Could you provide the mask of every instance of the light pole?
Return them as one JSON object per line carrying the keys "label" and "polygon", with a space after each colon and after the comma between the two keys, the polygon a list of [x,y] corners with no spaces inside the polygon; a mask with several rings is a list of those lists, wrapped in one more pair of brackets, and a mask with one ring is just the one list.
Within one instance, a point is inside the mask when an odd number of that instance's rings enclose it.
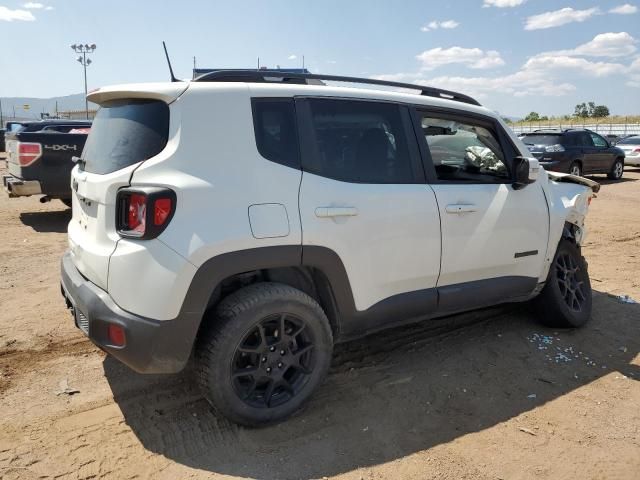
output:
{"label": "light pole", "polygon": [[90,58],[86,58],[88,53],[93,53],[96,48],[96,44],[74,44],[70,46],[75,52],[82,55],[77,57],[77,61],[83,65],[84,73],[85,100],[85,106],[86,118],[89,119],[87,93],[87,74],[86,69],[92,62]]}

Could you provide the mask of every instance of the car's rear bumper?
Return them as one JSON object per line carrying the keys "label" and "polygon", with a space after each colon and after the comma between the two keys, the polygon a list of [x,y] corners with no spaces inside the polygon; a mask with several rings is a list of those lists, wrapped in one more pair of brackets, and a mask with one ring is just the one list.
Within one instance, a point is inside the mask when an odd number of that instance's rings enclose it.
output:
{"label": "car's rear bumper", "polygon": [[[160,321],[137,316],[122,309],[113,301],[109,294],[82,276],[73,263],[71,252],[66,252],[61,260],[61,282],[62,294],[73,315],[76,325],[98,346],[134,370],[141,373],[176,373],[183,369],[189,360],[200,319],[197,313],[185,313],[172,320]],[[125,331],[125,346],[116,346],[109,339],[108,328],[111,323],[119,326]]]}
{"label": "car's rear bumper", "polygon": [[24,180],[11,175],[3,175],[2,180],[4,189],[10,198],[25,196],[37,195],[42,193],[41,185],[39,181],[33,180]]}

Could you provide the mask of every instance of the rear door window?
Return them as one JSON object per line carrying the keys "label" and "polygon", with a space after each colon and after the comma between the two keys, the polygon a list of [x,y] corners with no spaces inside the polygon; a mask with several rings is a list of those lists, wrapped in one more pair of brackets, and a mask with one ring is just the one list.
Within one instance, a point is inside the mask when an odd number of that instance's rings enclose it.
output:
{"label": "rear door window", "polygon": [[153,157],[163,150],[168,140],[169,120],[169,108],[167,104],[158,100],[128,99],[114,101],[106,103],[100,108],[95,118],[82,155],[84,162],[84,170],[90,173],[101,174],[110,173]]}
{"label": "rear door window", "polygon": [[587,147],[593,147],[594,145],[590,135],[588,133],[584,132],[580,132],[578,135],[578,141],[580,146]]}
{"label": "rear door window", "polygon": [[407,127],[403,121],[401,110],[397,104],[360,101],[325,99],[309,99],[312,132],[311,149],[313,153],[312,160],[303,165],[306,171],[329,178],[345,182],[377,184],[406,184],[422,182],[414,166],[407,136]]}

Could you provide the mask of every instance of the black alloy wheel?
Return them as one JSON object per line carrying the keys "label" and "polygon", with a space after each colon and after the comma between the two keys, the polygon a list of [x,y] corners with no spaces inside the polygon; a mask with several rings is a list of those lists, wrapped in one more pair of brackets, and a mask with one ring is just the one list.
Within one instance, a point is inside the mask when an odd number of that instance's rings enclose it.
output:
{"label": "black alloy wheel", "polygon": [[314,339],[311,330],[306,328],[305,322],[293,315],[284,313],[266,317],[250,330],[237,347],[233,359],[230,373],[235,391],[241,401],[254,408],[272,408],[288,402],[307,384],[313,372],[315,364],[314,351]]}

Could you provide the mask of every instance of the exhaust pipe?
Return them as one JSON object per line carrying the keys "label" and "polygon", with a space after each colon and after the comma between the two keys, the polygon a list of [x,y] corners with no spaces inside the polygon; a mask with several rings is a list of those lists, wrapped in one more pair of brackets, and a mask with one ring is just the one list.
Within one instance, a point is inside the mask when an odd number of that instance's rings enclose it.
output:
{"label": "exhaust pipe", "polygon": [[52,200],[51,197],[47,196],[44,196],[39,199],[41,203],[47,203],[51,201]]}

